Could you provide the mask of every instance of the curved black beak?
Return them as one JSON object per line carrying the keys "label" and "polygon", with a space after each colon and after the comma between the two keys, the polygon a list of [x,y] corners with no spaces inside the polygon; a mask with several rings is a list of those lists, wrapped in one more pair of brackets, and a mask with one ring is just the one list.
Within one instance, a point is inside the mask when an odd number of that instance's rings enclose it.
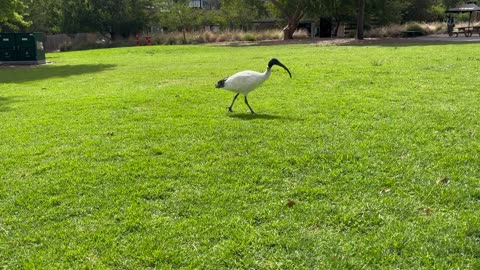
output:
{"label": "curved black beak", "polygon": [[290,78],[292,78],[291,71],[290,73],[289,69],[278,60],[274,58],[270,60],[268,65],[270,68],[274,65],[275,65],[279,66],[285,69],[289,74]]}
{"label": "curved black beak", "polygon": [[289,70],[286,66],[279,62],[277,65],[280,66],[286,70],[289,74],[290,78],[292,78],[292,76]]}

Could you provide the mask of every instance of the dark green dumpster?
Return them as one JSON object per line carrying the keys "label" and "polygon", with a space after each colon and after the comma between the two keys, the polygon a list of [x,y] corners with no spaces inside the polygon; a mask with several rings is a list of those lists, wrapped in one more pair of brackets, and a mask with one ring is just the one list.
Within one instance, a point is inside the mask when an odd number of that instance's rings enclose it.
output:
{"label": "dark green dumpster", "polygon": [[0,62],[3,61],[15,61],[16,59],[16,43],[15,38],[16,38],[14,33],[0,33]]}
{"label": "dark green dumpster", "polygon": [[45,63],[45,55],[44,44],[46,40],[44,33],[0,33],[0,63],[13,64],[41,64]]}
{"label": "dark green dumpster", "polygon": [[17,56],[17,61],[26,61],[41,62],[45,63],[45,53],[43,45],[45,41],[44,35],[41,33],[16,33]]}

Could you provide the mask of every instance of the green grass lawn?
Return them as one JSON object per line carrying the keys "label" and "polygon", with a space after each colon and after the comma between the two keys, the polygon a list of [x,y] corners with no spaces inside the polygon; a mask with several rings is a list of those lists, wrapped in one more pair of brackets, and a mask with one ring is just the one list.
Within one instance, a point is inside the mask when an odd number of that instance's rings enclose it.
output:
{"label": "green grass lawn", "polygon": [[[480,269],[480,82],[478,44],[462,45],[400,46],[326,46],[304,45],[229,47],[221,46],[153,46],[48,54],[49,65],[26,68],[0,68],[0,269],[163,269],[176,268],[221,269],[333,269]],[[292,80],[282,68],[275,67],[269,80],[249,96],[249,102],[258,114],[251,116],[241,98],[234,106],[234,113],[226,113],[234,93],[213,88],[217,81],[238,71],[248,69],[263,71],[271,57],[276,57],[292,71]]]}

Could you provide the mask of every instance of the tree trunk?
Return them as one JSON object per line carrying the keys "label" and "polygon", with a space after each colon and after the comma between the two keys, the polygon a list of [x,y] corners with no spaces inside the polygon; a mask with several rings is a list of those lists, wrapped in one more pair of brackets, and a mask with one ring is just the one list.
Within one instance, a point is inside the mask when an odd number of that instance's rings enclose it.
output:
{"label": "tree trunk", "polygon": [[340,20],[338,17],[334,17],[335,23],[334,36],[337,37],[338,37],[338,33],[340,26],[341,21]]}
{"label": "tree trunk", "polygon": [[283,40],[288,40],[293,39],[293,35],[297,28],[298,24],[295,19],[291,18],[288,19],[288,24],[283,29]]}
{"label": "tree trunk", "polygon": [[364,31],[365,13],[365,1],[367,0],[358,0],[358,4],[357,23],[357,39],[359,40],[363,40],[364,38]]}
{"label": "tree trunk", "polygon": [[293,39],[293,35],[297,28],[300,21],[303,17],[305,14],[305,4],[301,0],[298,4],[294,10],[288,9],[287,8],[286,4],[283,4],[277,0],[270,0],[275,7],[279,9],[282,14],[287,18],[287,26],[283,28],[283,32],[284,34],[283,39],[286,40]]}
{"label": "tree trunk", "polygon": [[186,33],[186,28],[184,25],[182,28],[183,42],[183,44],[187,44]]}
{"label": "tree trunk", "polygon": [[111,31],[110,33],[109,31],[110,36],[110,40],[112,41],[116,41],[118,38],[118,34],[115,32]]}

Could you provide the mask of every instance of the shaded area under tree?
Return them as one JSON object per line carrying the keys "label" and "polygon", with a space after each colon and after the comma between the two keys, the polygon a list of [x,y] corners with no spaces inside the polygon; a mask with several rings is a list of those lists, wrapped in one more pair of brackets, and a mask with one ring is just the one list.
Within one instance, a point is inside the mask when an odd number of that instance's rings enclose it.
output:
{"label": "shaded area under tree", "polygon": [[[116,65],[108,64],[93,64],[71,65],[47,65],[49,64],[41,66],[7,66],[9,65],[0,66],[0,83],[19,83],[56,78],[66,78],[72,76],[100,72],[106,70],[113,69]],[[19,72],[15,69],[23,69],[23,72]]]}

